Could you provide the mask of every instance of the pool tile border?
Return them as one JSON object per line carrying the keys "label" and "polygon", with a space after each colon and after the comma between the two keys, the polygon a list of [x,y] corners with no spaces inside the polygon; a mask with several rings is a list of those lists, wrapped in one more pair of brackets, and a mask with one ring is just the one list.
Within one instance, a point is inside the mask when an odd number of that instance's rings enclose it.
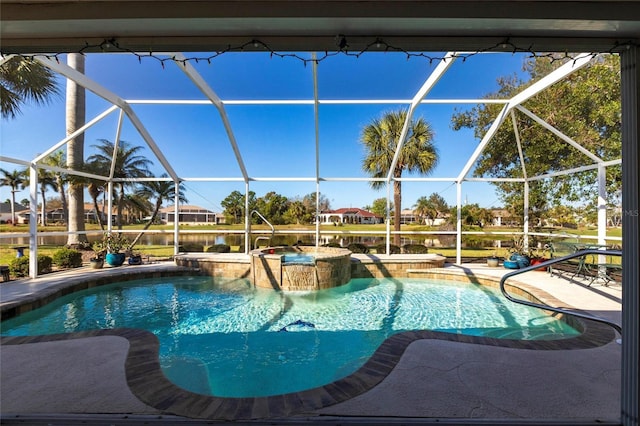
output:
{"label": "pool tile border", "polygon": [[[167,414],[199,419],[232,420],[266,419],[315,414],[315,410],[349,400],[373,388],[388,376],[395,367],[408,346],[415,341],[427,339],[528,350],[569,350],[593,348],[608,344],[616,338],[614,330],[605,324],[567,315],[563,319],[583,331],[580,335],[566,339],[542,341],[526,341],[462,335],[424,330],[399,333],[386,339],[366,363],[354,373],[344,378],[323,386],[303,391],[280,395],[250,398],[226,398],[197,394],[175,386],[162,372],[159,360],[159,342],[154,334],[140,329],[106,329],[56,335],[1,337],[1,345],[14,345],[53,341],[60,341],[100,336],[119,336],[127,339],[130,345],[125,364],[125,369],[128,385],[133,394],[145,403]],[[65,282],[66,288],[50,292],[39,302],[31,302],[26,310],[31,310],[65,294],[113,281],[113,275],[79,282]],[[435,277],[470,281],[476,284],[497,286],[496,278],[474,275],[470,277],[464,272],[447,273],[433,270],[428,272]],[[510,290],[530,299],[553,305],[558,300],[549,295],[523,283],[517,283],[517,287],[510,287]],[[193,273],[193,270],[169,270],[165,271],[142,271],[117,277],[125,280]]]}

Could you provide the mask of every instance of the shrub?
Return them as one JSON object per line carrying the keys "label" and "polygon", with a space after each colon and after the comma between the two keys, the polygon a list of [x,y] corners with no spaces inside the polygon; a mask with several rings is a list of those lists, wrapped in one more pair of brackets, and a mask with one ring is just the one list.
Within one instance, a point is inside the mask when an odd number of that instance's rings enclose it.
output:
{"label": "shrub", "polygon": [[206,249],[206,252],[211,253],[230,253],[231,249],[232,248],[228,245],[224,244],[216,244],[211,246]]}
{"label": "shrub", "polygon": [[[16,277],[24,277],[29,275],[29,256],[22,256],[22,257],[13,259],[9,264],[9,268],[12,275]],[[37,264],[38,274],[42,274],[46,273],[51,272],[52,259],[50,256],[42,255],[38,255],[38,259]]]}
{"label": "shrub", "polygon": [[204,245],[195,243],[186,243],[179,247],[179,251],[184,252],[204,252]]}
{"label": "shrub", "polygon": [[53,263],[57,265],[61,268],[73,268],[82,266],[82,253],[77,250],[72,249],[64,247],[58,250],[53,253],[52,259]]}
{"label": "shrub", "polygon": [[325,247],[336,248],[340,248],[342,247],[340,243],[336,242],[330,242],[323,245]]}
{"label": "shrub", "polygon": [[[386,243],[382,244],[380,244],[375,247],[376,249],[376,253],[381,254],[385,254],[386,252]],[[397,254],[401,253],[401,250],[399,246],[392,244],[390,244],[390,253],[393,254]]]}
{"label": "shrub", "polygon": [[347,249],[354,253],[366,254],[369,253],[369,249],[366,245],[359,243],[352,243],[347,246]]}
{"label": "shrub", "polygon": [[10,262],[9,267],[11,274],[17,277],[23,277],[29,275],[29,256],[26,255],[19,258],[15,258]]}
{"label": "shrub", "polygon": [[424,254],[428,253],[428,249],[426,246],[419,244],[407,244],[402,247],[404,253],[411,254]]}

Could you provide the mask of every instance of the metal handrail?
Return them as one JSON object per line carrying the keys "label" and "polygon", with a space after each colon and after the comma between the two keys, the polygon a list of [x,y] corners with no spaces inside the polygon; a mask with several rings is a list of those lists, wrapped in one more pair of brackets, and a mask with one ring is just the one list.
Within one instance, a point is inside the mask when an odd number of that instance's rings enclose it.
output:
{"label": "metal handrail", "polygon": [[588,255],[607,255],[622,256],[622,251],[618,250],[608,250],[586,249],[561,257],[551,259],[535,265],[522,268],[506,274],[500,279],[500,290],[505,297],[512,302],[560,313],[571,315],[582,318],[606,324],[612,327],[622,334],[622,327],[614,322],[587,314],[561,308],[540,304],[525,300],[515,298],[508,294],[505,288],[505,284],[506,280],[517,275],[567,261],[571,259]]}
{"label": "metal handrail", "polygon": [[[257,210],[253,210],[250,215],[256,214],[267,224],[268,224],[271,229],[271,237],[269,237],[269,245],[271,245],[271,241],[273,238],[275,234],[275,229],[271,223],[258,211]],[[254,247],[257,248],[257,242],[261,239],[266,239],[266,237],[264,237],[258,236],[254,242]]]}

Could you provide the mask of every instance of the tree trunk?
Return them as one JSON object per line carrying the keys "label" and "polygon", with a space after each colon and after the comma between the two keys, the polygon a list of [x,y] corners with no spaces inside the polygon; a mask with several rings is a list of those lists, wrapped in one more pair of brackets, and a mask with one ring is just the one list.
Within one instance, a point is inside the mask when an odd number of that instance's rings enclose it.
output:
{"label": "tree trunk", "polygon": [[58,188],[58,192],[61,200],[64,218],[64,222],[68,229],[69,217],[69,211],[67,198],[63,180],[59,175],[56,179]]}
{"label": "tree trunk", "polygon": [[119,186],[119,191],[117,203],[117,226],[118,230],[122,230],[123,224],[123,208],[125,195],[124,190],[124,185],[122,182]]}
{"label": "tree trunk", "polygon": [[148,229],[155,219],[161,207],[162,203],[162,198],[158,198],[155,205],[154,210],[149,220],[145,225],[142,230],[134,239],[130,244],[128,248],[128,250],[132,250],[135,245],[140,239],[143,235],[144,231]]}
{"label": "tree trunk", "polygon": [[[401,209],[402,211],[401,202],[401,181],[395,180],[394,181],[394,231],[399,232],[401,228]],[[401,242],[401,237],[399,234],[395,234],[393,239],[394,243],[392,243],[400,248]]]}
{"label": "tree trunk", "polygon": [[41,224],[42,226],[46,226],[46,200],[45,195],[46,197],[46,192],[45,188],[41,185],[41,195],[42,199],[41,210]]}
{"label": "tree trunk", "polygon": [[16,191],[12,189],[11,192],[11,222],[12,226],[15,226],[16,224],[15,203],[15,193]]}
{"label": "tree trunk", "polygon": [[[85,88],[68,79],[66,91],[66,133],[69,135],[85,124]],[[72,178],[69,184],[68,206],[69,210],[68,227],[69,232],[80,232],[85,230],[84,215],[84,185],[76,182]],[[84,133],[70,140],[67,145],[67,166],[73,170],[80,170],[84,163]],[[85,59],[83,55],[78,53],[69,53],[67,60],[69,66],[82,74],[85,70]],[[88,241],[86,234],[68,234],[67,246],[77,247]]]}

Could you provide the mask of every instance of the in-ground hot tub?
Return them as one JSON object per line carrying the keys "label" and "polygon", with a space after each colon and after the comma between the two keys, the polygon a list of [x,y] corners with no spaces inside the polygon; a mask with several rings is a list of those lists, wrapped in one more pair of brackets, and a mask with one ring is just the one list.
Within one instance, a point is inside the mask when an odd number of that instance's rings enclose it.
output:
{"label": "in-ground hot tub", "polygon": [[254,250],[250,252],[251,258],[251,278],[254,284],[258,287],[270,288],[288,291],[295,291],[318,290],[340,286],[347,283],[351,278],[351,251],[341,248],[294,246],[296,247],[281,246]]}

